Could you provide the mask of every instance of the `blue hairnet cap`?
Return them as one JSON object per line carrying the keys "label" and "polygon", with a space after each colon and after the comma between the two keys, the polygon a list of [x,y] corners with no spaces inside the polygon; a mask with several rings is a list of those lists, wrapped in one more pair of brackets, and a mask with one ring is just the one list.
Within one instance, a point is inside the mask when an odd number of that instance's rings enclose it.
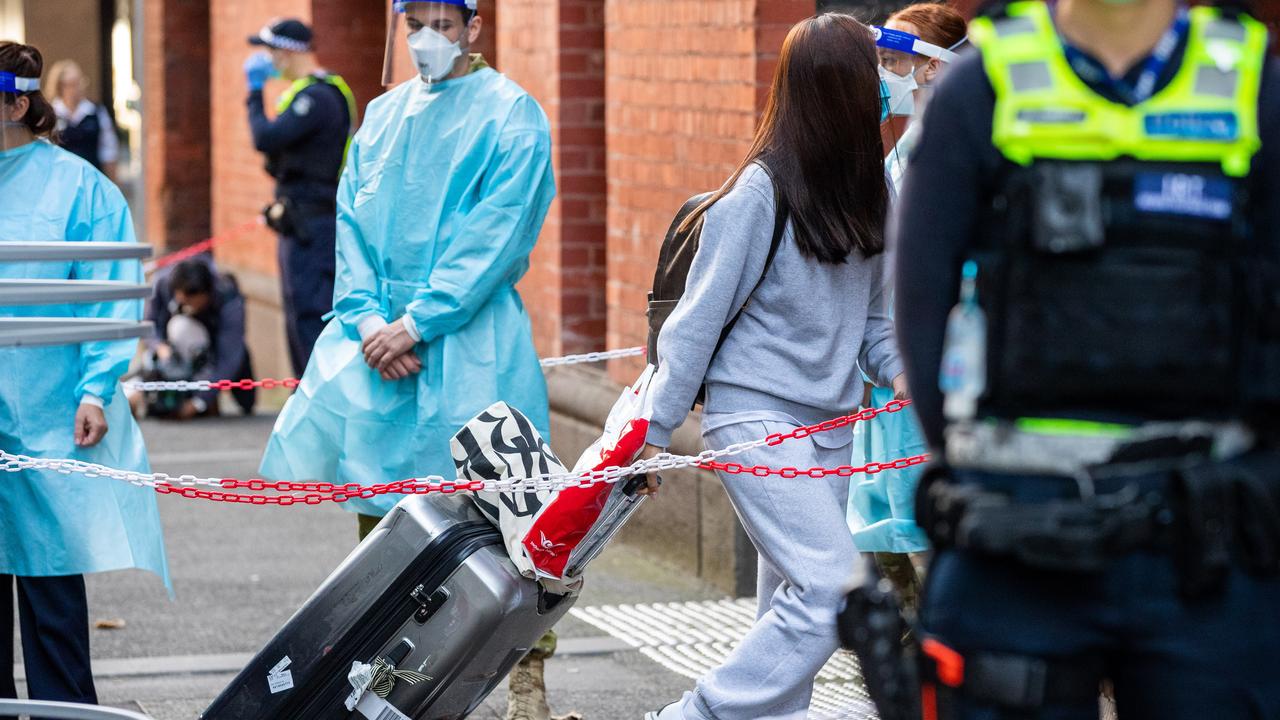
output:
{"label": "blue hairnet cap", "polygon": [[454,5],[469,10],[474,11],[478,10],[478,0],[395,0],[394,5],[395,11],[401,13],[405,11],[406,6],[414,2],[436,2],[442,4]]}

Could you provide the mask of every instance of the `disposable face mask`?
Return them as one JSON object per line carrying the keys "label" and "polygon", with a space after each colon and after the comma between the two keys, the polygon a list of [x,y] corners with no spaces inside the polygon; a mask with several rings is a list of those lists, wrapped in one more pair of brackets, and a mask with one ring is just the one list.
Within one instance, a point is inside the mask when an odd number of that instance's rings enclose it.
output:
{"label": "disposable face mask", "polygon": [[408,36],[407,42],[410,53],[421,77],[430,82],[438,81],[449,75],[455,62],[462,54],[461,45],[449,41],[447,37],[433,29],[424,28]]}
{"label": "disposable face mask", "polygon": [[915,105],[914,91],[920,87],[913,73],[900,76],[880,66],[879,70],[882,81],[888,88],[890,96],[887,107],[889,115],[906,116],[914,115]]}

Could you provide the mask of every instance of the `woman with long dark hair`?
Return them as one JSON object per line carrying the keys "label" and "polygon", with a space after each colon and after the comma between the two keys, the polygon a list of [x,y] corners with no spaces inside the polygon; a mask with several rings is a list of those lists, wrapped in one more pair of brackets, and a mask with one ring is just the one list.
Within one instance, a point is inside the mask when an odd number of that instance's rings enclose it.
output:
{"label": "woman with long dark hair", "polygon": [[[646,456],[660,453],[684,419],[702,385],[707,389],[702,429],[705,446],[716,449],[847,414],[858,406],[863,393],[863,371],[877,383],[905,392],[892,324],[885,307],[884,224],[889,197],[879,130],[883,110],[875,44],[870,30],[849,16],[827,13],[798,24],[786,39],[762,124],[749,154],[724,186],[696,211],[705,222],[685,293],[658,340],[659,369],[653,385],[654,408]],[[726,662],[703,677],[695,690],[649,718],[712,720],[804,719],[810,702],[814,677],[837,647],[835,619],[858,556],[845,522],[848,481],[840,478],[787,480],[725,475],[723,484],[759,555],[759,621]],[[847,428],[742,454],[734,460],[749,465],[802,468],[843,465],[849,458],[851,433]],[[778,207],[775,191],[789,218],[781,245],[765,272]],[[715,345],[728,320],[746,306],[718,353]],[[646,491],[657,493],[656,478]]]}

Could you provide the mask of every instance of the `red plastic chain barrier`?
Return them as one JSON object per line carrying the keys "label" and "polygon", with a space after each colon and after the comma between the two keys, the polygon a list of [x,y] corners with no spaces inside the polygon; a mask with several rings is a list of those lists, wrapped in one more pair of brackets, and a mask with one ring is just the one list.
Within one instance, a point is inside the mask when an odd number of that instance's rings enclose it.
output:
{"label": "red plastic chain barrier", "polygon": [[[237,504],[290,506],[296,504],[317,505],[327,502],[342,503],[354,498],[368,499],[386,494],[421,495],[437,493],[447,495],[463,492],[476,492],[484,489],[484,481],[430,483],[408,480],[365,486],[355,483],[339,485],[325,482],[303,482],[224,478],[220,485],[226,490],[272,491],[285,494],[271,496],[204,490],[194,487],[181,487],[166,483],[155,484],[155,491],[160,494],[174,494],[185,498]],[[881,463],[870,463],[860,466],[842,466],[834,468],[774,468],[713,461],[697,465],[703,469],[760,477],[778,476],[785,479],[808,478],[818,479],[833,476],[848,478],[858,474],[876,474],[889,470],[899,470],[919,465],[931,459],[929,455],[918,455]],[[772,435],[765,439],[770,447],[792,439],[800,439],[873,419],[879,415],[898,412],[911,405],[909,400],[895,400],[880,408],[869,408],[854,414],[797,429],[789,433]],[[242,387],[239,383],[226,380],[234,387]],[[245,383],[267,381],[239,381]]]}
{"label": "red plastic chain barrier", "polygon": [[210,382],[209,386],[210,390],[232,390],[236,389],[245,390],[256,388],[270,389],[281,387],[292,389],[296,389],[300,383],[299,379],[289,378],[278,380],[271,378],[266,378],[258,380],[253,379],[231,380],[222,380]]}
{"label": "red plastic chain barrier", "polygon": [[785,479],[807,478],[818,479],[835,476],[847,478],[857,474],[873,475],[889,470],[899,470],[919,465],[929,461],[930,455],[924,454],[882,463],[871,463],[861,466],[841,466],[834,468],[825,468],[819,467],[804,469],[791,467],[774,469],[767,466],[746,466],[736,463],[728,463],[712,462],[699,465],[701,469],[721,471],[728,474],[751,475],[758,477],[780,476]]}
{"label": "red plastic chain barrier", "polygon": [[894,400],[879,408],[868,408],[854,414],[826,421],[813,425],[800,427],[789,433],[784,433],[769,435],[766,439],[769,446],[776,446],[787,440],[806,438],[814,434],[827,432],[861,422],[869,421],[882,414],[889,414],[899,412],[911,404],[911,400]]}
{"label": "red plastic chain barrier", "polygon": [[183,249],[155,259],[147,265],[147,270],[152,271],[173,265],[200,254],[208,251],[217,246],[239,238],[251,230],[262,226],[262,221],[257,219],[246,222],[221,235],[211,237],[196,243]]}

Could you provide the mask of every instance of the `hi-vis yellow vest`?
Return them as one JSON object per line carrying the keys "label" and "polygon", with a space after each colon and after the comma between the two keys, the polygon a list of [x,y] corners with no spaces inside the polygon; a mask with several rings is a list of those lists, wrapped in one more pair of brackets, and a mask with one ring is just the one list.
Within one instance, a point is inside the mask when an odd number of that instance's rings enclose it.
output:
{"label": "hi-vis yellow vest", "polygon": [[296,80],[280,97],[277,104],[277,113],[284,113],[292,104],[300,92],[309,87],[322,82],[338,89],[345,100],[348,108],[350,126],[348,134],[348,139],[343,152],[343,166],[348,155],[352,139],[356,131],[358,115],[358,105],[353,92],[349,86],[340,75],[324,73],[325,74],[311,75]]}
{"label": "hi-vis yellow vest", "polygon": [[1249,17],[1229,18],[1213,7],[1192,8],[1189,37],[1182,65],[1172,83],[1135,108],[1112,102],[1092,91],[1072,70],[1047,7],[1040,1],[1010,3],[1006,17],[976,19],[969,35],[981,49],[986,71],[996,93],[993,143],[1010,161],[1026,167],[1039,159],[1075,161],[1108,161],[1123,157],[1152,162],[1216,163],[1229,178],[1247,176],[1253,159],[1261,147],[1257,109],[1268,39],[1265,26]]}
{"label": "hi-vis yellow vest", "polygon": [[358,106],[353,91],[341,76],[333,74],[322,74],[320,75],[310,75],[296,80],[280,97],[277,104],[277,113],[283,113],[290,107],[300,92],[309,87],[321,82],[328,84],[339,90],[347,103],[352,135],[356,127],[358,115]]}

